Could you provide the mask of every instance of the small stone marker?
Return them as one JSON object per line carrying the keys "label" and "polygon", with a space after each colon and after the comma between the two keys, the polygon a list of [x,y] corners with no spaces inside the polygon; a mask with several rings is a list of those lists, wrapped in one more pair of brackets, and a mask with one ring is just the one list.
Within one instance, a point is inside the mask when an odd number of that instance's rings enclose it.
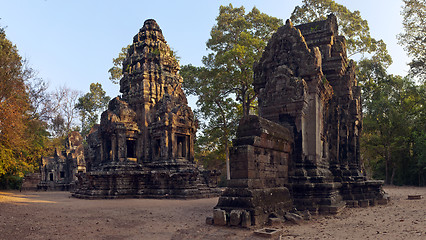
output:
{"label": "small stone marker", "polygon": [[215,224],[214,223],[213,217],[206,217],[206,224],[211,225]]}
{"label": "small stone marker", "polygon": [[422,195],[408,195],[408,200],[417,200],[422,199]]}
{"label": "small stone marker", "polygon": [[280,234],[281,232],[281,230],[280,229],[272,228],[264,228],[254,231],[255,234],[261,236],[271,238],[276,236]]}

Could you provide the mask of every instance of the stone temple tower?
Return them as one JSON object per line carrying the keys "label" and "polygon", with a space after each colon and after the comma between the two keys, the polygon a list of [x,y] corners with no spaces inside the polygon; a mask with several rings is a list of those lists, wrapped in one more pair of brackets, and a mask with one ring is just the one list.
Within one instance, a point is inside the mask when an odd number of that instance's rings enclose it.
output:
{"label": "stone temple tower", "polygon": [[102,116],[101,125],[103,153],[107,159],[114,161],[132,161],[140,163],[160,164],[164,163],[193,162],[193,141],[197,127],[192,110],[188,105],[186,97],[181,87],[183,80],[179,73],[179,64],[166,42],[158,25],[154,20],[147,20],[139,32],[133,39],[133,43],[129,49],[128,54],[123,64],[123,77],[120,82],[120,90],[122,97],[118,97],[112,100],[107,111]]}
{"label": "stone temple tower", "polygon": [[197,123],[182,88],[183,79],[179,74],[179,64],[165,40],[161,30],[155,20],[149,18],[134,37],[123,65],[123,77],[120,81],[120,91],[122,95],[111,100],[107,110],[102,113],[100,125],[88,137],[87,161],[90,165],[89,172],[81,175],[81,185],[74,195],[78,197],[106,197],[110,198],[119,197],[203,197],[217,195],[218,189],[207,187],[213,183],[209,180],[210,173],[197,168],[194,162],[193,144],[197,127]]}
{"label": "stone temple tower", "polygon": [[227,188],[221,196],[215,208],[213,222],[218,225],[232,225],[245,227],[264,223],[272,216],[282,216],[295,209],[312,213],[337,213],[346,207],[356,207],[387,203],[389,199],[382,189],[383,181],[369,180],[363,175],[359,147],[359,139],[362,128],[360,89],[357,85],[354,62],[347,57],[345,37],[339,35],[337,20],[334,15],[330,15],[325,20],[294,26],[289,19],[270,39],[259,62],[254,65],[254,90],[258,94],[259,116],[247,116],[241,120],[230,153],[231,178]]}

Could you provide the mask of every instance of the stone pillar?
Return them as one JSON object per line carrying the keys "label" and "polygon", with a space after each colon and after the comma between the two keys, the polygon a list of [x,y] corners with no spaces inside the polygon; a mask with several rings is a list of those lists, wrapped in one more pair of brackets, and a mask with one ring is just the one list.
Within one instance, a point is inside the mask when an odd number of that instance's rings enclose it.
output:
{"label": "stone pillar", "polygon": [[[118,135],[114,134],[111,137],[111,155],[113,155],[109,157],[113,158],[111,160],[115,162],[116,161],[118,161],[118,148],[117,141],[118,143],[117,136]],[[108,152],[107,154],[109,155],[110,153]]]}
{"label": "stone pillar", "polygon": [[169,147],[170,142],[169,135],[169,131],[166,129],[163,134],[164,136],[164,159],[169,159],[171,158],[170,145]]}

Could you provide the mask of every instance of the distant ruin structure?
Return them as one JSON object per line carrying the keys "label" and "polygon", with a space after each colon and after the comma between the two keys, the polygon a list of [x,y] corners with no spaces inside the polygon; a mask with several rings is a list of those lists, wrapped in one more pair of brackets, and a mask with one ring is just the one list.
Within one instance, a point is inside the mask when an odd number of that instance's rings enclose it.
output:
{"label": "distant ruin structure", "polygon": [[331,14],[326,20],[295,26],[289,20],[272,36],[260,60],[254,67],[254,88],[258,96],[259,116],[250,116],[243,118],[240,122],[233,148],[230,152],[231,178],[228,187],[219,199],[214,211],[214,223],[220,225],[250,226],[264,223],[272,214],[281,216],[295,207],[299,211],[308,211],[313,214],[322,213],[337,213],[346,206],[356,207],[387,203],[388,199],[382,189],[383,181],[367,180],[362,173],[359,145],[359,139],[362,128],[360,89],[357,85],[354,62],[347,58],[345,37],[338,35],[337,18]]}
{"label": "distant ruin structure", "polygon": [[[42,157],[42,162],[40,168],[40,175],[34,175],[33,178],[37,177],[41,177],[37,186],[38,189],[45,190],[68,191],[73,189],[77,180],[76,174],[86,172],[86,164],[84,154],[83,139],[79,132],[73,131],[68,136],[65,143],[65,150],[61,151],[55,149],[54,157]],[[26,186],[23,183],[23,188]]]}
{"label": "distant ruin structure", "polygon": [[178,198],[196,198],[217,196],[219,192],[214,181],[215,174],[198,168],[194,161],[194,141],[197,125],[193,112],[188,105],[186,97],[181,87],[183,80],[179,73],[179,64],[165,40],[161,30],[156,21],[151,19],[145,21],[144,25],[134,37],[123,65],[123,77],[120,81],[120,91],[122,95],[111,100],[106,111],[102,113],[100,125],[94,127],[87,138],[88,146],[86,153],[88,173],[79,175],[79,184],[73,196],[83,198],[103,198],[148,197],[161,198],[165,197]]}

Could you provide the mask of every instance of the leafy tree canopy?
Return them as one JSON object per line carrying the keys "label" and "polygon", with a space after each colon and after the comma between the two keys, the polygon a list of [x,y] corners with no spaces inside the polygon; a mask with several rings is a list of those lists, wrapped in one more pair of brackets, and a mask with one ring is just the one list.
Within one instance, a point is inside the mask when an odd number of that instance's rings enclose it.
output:
{"label": "leafy tree canopy", "polygon": [[88,134],[93,125],[97,123],[100,112],[106,108],[109,101],[110,101],[110,97],[106,96],[106,92],[102,89],[102,85],[99,83],[92,83],[90,86],[90,91],[78,99],[78,101],[75,107],[79,110],[82,126],[82,135],[84,136]]}
{"label": "leafy tree canopy", "polygon": [[425,82],[426,76],[426,0],[403,0],[404,4],[402,14],[404,19],[403,24],[404,32],[398,36],[400,44],[404,46],[412,60],[409,64],[410,66],[410,74],[416,77],[423,82]]}
{"label": "leafy tree canopy", "polygon": [[114,58],[113,61],[113,67],[111,67],[108,71],[110,74],[109,78],[114,84],[118,84],[123,75],[122,71],[123,63],[127,55],[127,52],[130,46],[129,44],[127,47],[123,47],[117,58]]}
{"label": "leafy tree canopy", "polygon": [[425,87],[420,85],[416,85],[414,81],[406,77],[396,76],[387,74],[385,70],[381,64],[372,60],[364,60],[360,62],[361,67],[360,76],[367,79],[363,85],[364,99],[364,116],[363,123],[364,127],[362,139],[363,156],[366,161],[366,166],[372,170],[375,177],[384,178],[387,184],[407,184],[424,185],[426,178],[426,160],[424,155],[426,147],[424,139],[426,135],[425,108],[426,101]]}
{"label": "leafy tree canopy", "polygon": [[244,7],[234,8],[231,4],[227,6],[221,6],[219,10],[219,15],[216,19],[217,23],[211,30],[210,37],[206,44],[211,53],[204,57],[202,61],[205,68],[216,73],[215,77],[216,81],[222,82],[218,86],[220,91],[227,95],[233,95],[238,103],[242,106],[242,114],[247,116],[254,105],[256,96],[252,87],[253,77],[253,64],[260,60],[263,51],[273,33],[283,24],[281,20],[262,13],[255,7],[246,15]]}
{"label": "leafy tree canopy", "polygon": [[[268,41],[272,35],[282,24],[282,20],[267,15],[254,8],[247,14],[244,7],[234,8],[231,4],[227,6],[220,6],[219,15],[210,33],[210,38],[207,42],[207,47],[211,52],[201,60],[204,66],[198,67],[190,65],[183,66],[180,72],[184,79],[184,88],[187,94],[198,96],[197,106],[198,106],[197,116],[202,118],[202,133],[197,142],[197,148],[203,159],[212,159],[217,162],[218,157],[229,164],[228,150],[231,145],[231,140],[234,136],[237,124],[242,115],[248,115],[254,108],[256,104],[256,95],[252,87],[253,77],[253,64],[259,60]],[[219,149],[225,153],[219,155]],[[208,163],[206,165],[218,165]],[[229,170],[227,175],[229,179]]]}

